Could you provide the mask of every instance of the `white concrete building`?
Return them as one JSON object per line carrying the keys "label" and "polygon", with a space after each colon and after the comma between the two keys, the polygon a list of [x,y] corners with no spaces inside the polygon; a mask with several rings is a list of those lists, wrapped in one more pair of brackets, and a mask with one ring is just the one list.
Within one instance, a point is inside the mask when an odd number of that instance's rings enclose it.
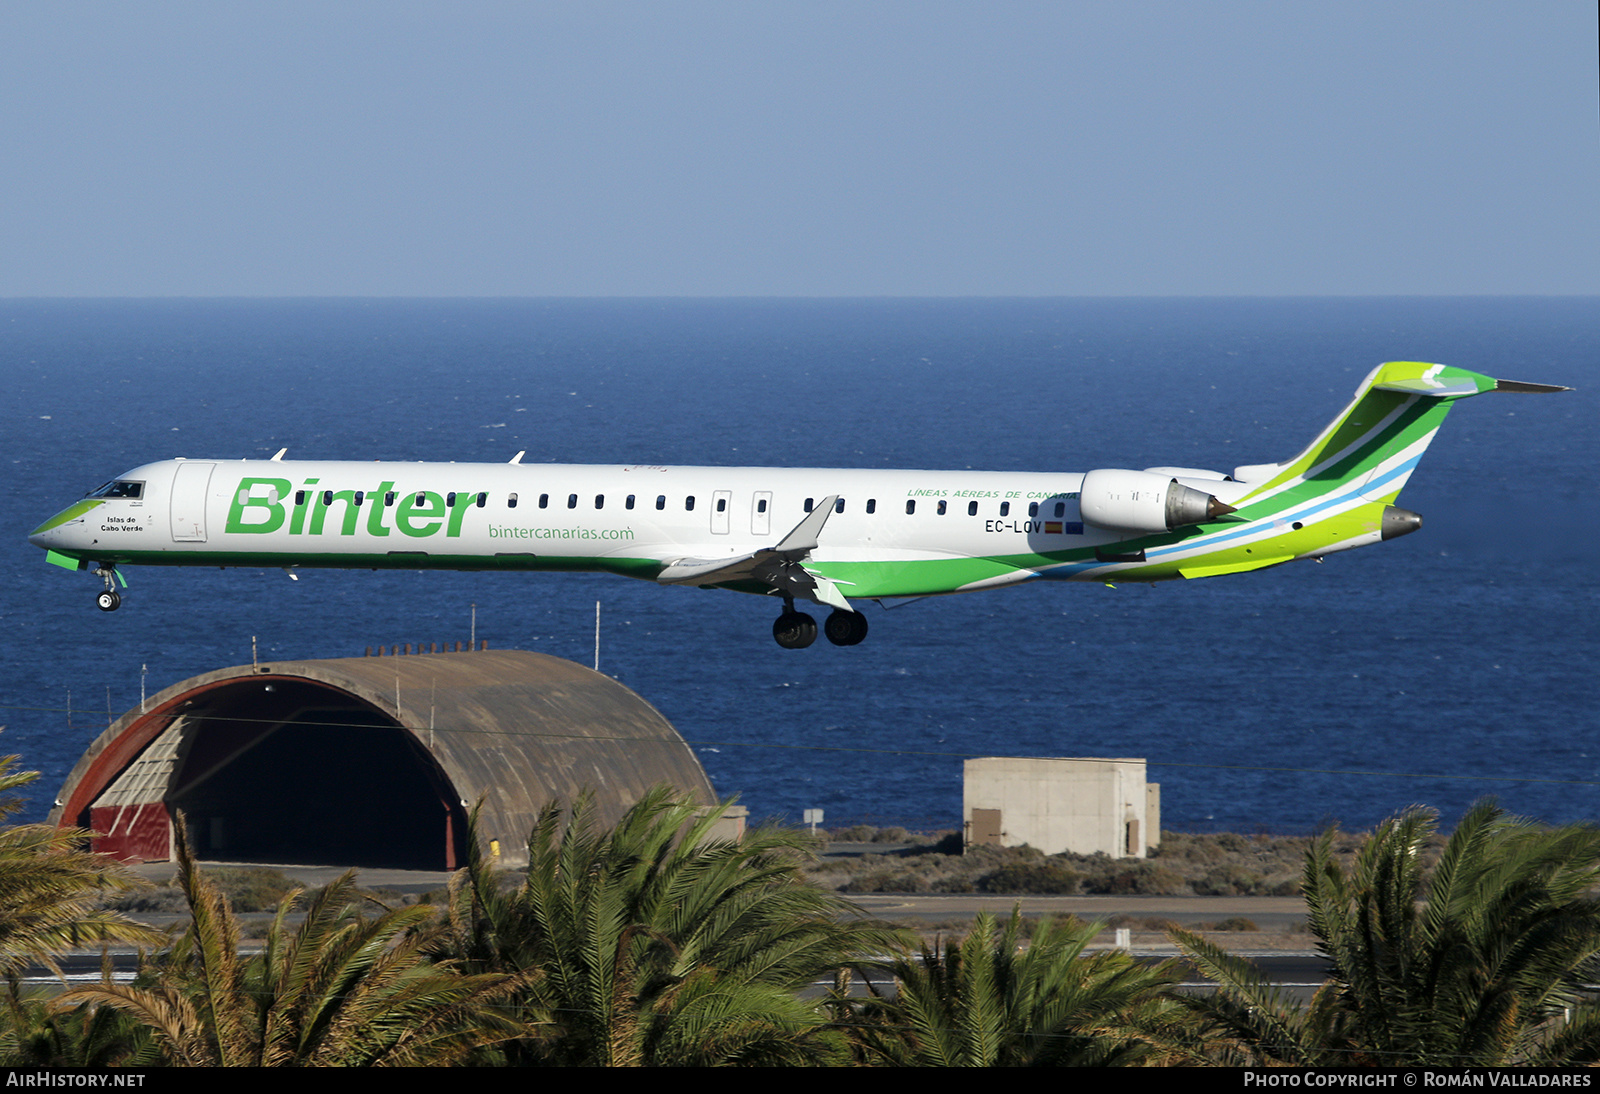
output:
{"label": "white concrete building", "polygon": [[996,758],[969,759],[964,765],[964,823],[966,844],[1030,845],[1048,853],[1104,853],[1114,857],[1145,857],[1160,841],[1159,785],[1147,783],[1145,759],[1087,758]]}

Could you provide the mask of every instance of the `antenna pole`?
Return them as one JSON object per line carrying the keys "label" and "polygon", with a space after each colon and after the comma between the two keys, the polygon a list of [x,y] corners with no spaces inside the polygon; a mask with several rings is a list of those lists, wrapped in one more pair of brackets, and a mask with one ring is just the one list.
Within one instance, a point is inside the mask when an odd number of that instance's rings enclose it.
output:
{"label": "antenna pole", "polygon": [[597,599],[595,609],[594,659],[594,671],[598,672],[599,668],[601,602]]}

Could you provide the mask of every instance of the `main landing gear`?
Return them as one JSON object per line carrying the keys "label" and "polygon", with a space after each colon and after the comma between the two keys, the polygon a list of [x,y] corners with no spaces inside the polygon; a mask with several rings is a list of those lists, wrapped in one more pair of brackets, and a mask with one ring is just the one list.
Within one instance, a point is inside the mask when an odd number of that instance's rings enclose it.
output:
{"label": "main landing gear", "polygon": [[[794,609],[792,598],[785,597],[785,610],[773,624],[773,636],[777,643],[785,649],[804,649],[815,642],[818,631],[817,623],[811,615]],[[852,646],[860,643],[867,636],[868,624],[864,615],[853,611],[834,610],[823,624],[823,632],[831,643],[841,646]]]}
{"label": "main landing gear", "polygon": [[838,646],[852,646],[861,643],[867,635],[868,627],[866,616],[858,612],[834,610],[824,623],[824,632],[829,641]]}
{"label": "main landing gear", "polygon": [[103,578],[105,585],[105,590],[96,597],[96,605],[102,612],[111,612],[116,610],[120,607],[121,599],[116,589],[115,580],[117,576],[113,566],[107,565],[96,569],[95,573]]}

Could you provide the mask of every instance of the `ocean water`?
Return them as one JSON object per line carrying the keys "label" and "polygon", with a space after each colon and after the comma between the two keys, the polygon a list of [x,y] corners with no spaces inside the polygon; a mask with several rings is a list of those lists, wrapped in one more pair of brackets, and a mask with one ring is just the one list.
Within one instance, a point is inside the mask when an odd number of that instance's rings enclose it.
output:
{"label": "ocean water", "polygon": [[[480,639],[590,662],[596,601],[602,602],[600,667],[656,704],[694,747],[716,786],[763,818],[823,807],[830,823],[959,824],[961,760],[986,755],[1146,757],[1168,829],[1307,832],[1329,821],[1364,827],[1416,801],[1454,817],[1480,795],[1553,823],[1599,815],[1600,510],[1595,479],[1600,384],[1600,299],[1423,299],[1293,300],[548,300],[0,301],[5,523],[0,542],[0,749],[42,773],[23,816],[39,820],[83,747],[140,696],[212,668],[248,662],[254,638],[264,659],[353,656],[370,645],[466,639],[474,610]],[[152,459],[265,457],[284,445],[297,458],[485,461],[647,463],[1062,470],[1177,465],[1227,469],[1293,455],[1341,408],[1368,369],[1393,359],[1442,361],[1498,376],[1574,386],[1561,396],[1487,396],[1459,403],[1399,501],[1425,516],[1423,531],[1396,542],[1260,573],[1147,587],[1044,583],[869,611],[873,634],[862,647],[783,651],[770,640],[771,601],[594,575],[312,572],[132,568],[121,612],[94,610],[98,579],[48,566],[25,535],[38,522],[117,473]]]}

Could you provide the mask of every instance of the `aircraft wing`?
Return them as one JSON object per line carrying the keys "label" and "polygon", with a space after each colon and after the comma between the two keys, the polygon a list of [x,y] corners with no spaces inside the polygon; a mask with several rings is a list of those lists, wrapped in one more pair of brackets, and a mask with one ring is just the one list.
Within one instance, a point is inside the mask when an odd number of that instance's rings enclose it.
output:
{"label": "aircraft wing", "polygon": [[769,585],[781,594],[848,611],[853,610],[846,599],[831,580],[806,568],[803,562],[818,545],[818,538],[825,523],[834,510],[837,499],[836,494],[821,500],[806,517],[775,546],[761,548],[743,555],[713,559],[685,557],[669,560],[655,579],[662,584],[714,585],[742,581],[756,581]]}

